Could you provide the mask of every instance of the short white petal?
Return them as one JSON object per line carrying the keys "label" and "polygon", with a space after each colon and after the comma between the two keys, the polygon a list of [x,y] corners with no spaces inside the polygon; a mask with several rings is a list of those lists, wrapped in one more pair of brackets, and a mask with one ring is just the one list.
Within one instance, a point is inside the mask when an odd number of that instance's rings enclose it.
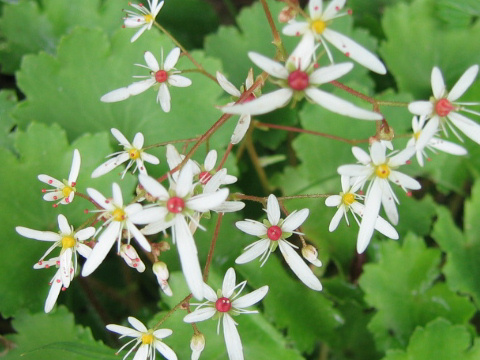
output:
{"label": "short white petal", "polygon": [[89,228],[82,229],[76,232],[75,235],[75,239],[79,240],[80,241],[84,241],[90,238],[94,235],[95,231],[95,228],[93,227],[87,227]]}
{"label": "short white petal", "polygon": [[472,140],[479,144],[480,144],[480,125],[474,121],[460,114],[455,112],[451,112],[448,116],[449,120],[468,137]]}
{"label": "short white petal", "polygon": [[211,209],[214,211],[220,213],[227,213],[234,212],[242,210],[245,206],[245,203],[238,201],[225,201],[220,205],[214,208]]}
{"label": "short white petal", "polygon": [[141,156],[142,160],[151,164],[152,164],[156,165],[160,163],[160,161],[156,156],[143,152],[142,152]]}
{"label": "short white petal", "polygon": [[344,7],[346,0],[332,0],[326,8],[322,15],[322,19],[325,20],[329,20],[331,19]]}
{"label": "short white petal", "polygon": [[293,95],[293,91],[288,88],[283,88],[273,92],[263,95],[256,99],[248,102],[235,105],[222,107],[221,109],[224,113],[235,114],[242,114],[257,115],[264,114],[284,106],[289,102]]}
{"label": "short white petal", "polygon": [[434,109],[432,102],[428,101],[415,101],[410,103],[409,102],[408,109],[412,114],[418,115],[425,116],[432,114]]}
{"label": "short white petal", "polygon": [[397,171],[391,171],[389,178],[389,180],[390,180],[396,184],[401,186],[406,189],[417,190],[421,189],[421,185],[418,181],[411,177],[407,175]]}
{"label": "short white petal", "polygon": [[120,231],[121,223],[116,221],[112,221],[108,226],[102,233],[99,238],[97,243],[94,248],[92,252],[85,263],[82,270],[82,276],[87,276],[91,274],[101,263],[105,258],[112,247],[118,236]]}
{"label": "short white petal", "polygon": [[240,297],[236,299],[231,303],[233,307],[242,309],[253,305],[257,303],[263,299],[266,295],[269,289],[269,287],[268,286],[264,286],[250,293]]}
{"label": "short white petal", "polygon": [[433,95],[436,99],[440,99],[444,96],[446,92],[446,88],[442,73],[438,67],[434,67],[432,70],[431,77],[431,83],[432,87]]}
{"label": "short white petal", "polygon": [[454,155],[465,155],[467,154],[467,150],[463,147],[457,144],[438,138],[435,138],[430,141],[428,145],[438,150]]}
{"label": "short white petal", "polygon": [[183,271],[186,281],[193,296],[199,300],[203,300],[203,279],[198,257],[197,249],[195,244],[194,239],[184,218],[182,216],[177,217],[174,225],[175,229],[176,242]]}
{"label": "short white petal", "polygon": [[203,286],[204,292],[204,296],[208,301],[212,302],[216,302],[216,301],[218,298],[216,293],[208,284],[204,283]]}
{"label": "short white petal", "polygon": [[328,197],[327,197],[325,201],[325,205],[329,207],[335,207],[340,205],[342,201],[342,196],[338,195],[332,195]]}
{"label": "short white petal", "polygon": [[158,62],[155,57],[150,51],[146,51],[144,55],[144,58],[147,65],[150,69],[151,70],[155,72],[160,70],[160,68]]}
{"label": "short white petal", "polygon": [[308,4],[309,13],[311,18],[314,19],[318,19],[323,13],[323,0],[310,0]]}
{"label": "short white petal", "polygon": [[65,216],[61,214],[59,214],[58,217],[58,225],[60,230],[62,234],[71,234],[72,230]]}
{"label": "short white petal", "polygon": [[417,151],[423,149],[431,140],[434,136],[438,130],[439,124],[439,117],[435,117],[430,120],[429,120],[425,126],[421,131],[416,142],[415,147]]}
{"label": "short white petal", "polygon": [[208,171],[212,171],[215,166],[217,159],[217,152],[214,150],[210,150],[212,151],[209,151],[204,161],[205,170]]}
{"label": "short white petal", "polygon": [[314,35],[310,32],[306,32],[299,43],[292,52],[288,58],[286,62],[286,66],[288,67],[292,66],[299,70],[304,71],[309,67],[313,59],[314,54],[316,49]]}
{"label": "short white petal", "polygon": [[292,232],[296,229],[301,226],[308,216],[309,214],[309,209],[305,208],[295,212],[293,212],[285,219],[283,224],[282,224],[281,228],[283,232]]}
{"label": "short white petal", "polygon": [[341,175],[352,177],[359,177],[368,176],[372,173],[371,169],[363,165],[359,165],[354,164],[350,165],[342,165],[338,167],[337,172]]}
{"label": "short white petal", "polygon": [[173,350],[168,346],[162,342],[160,341],[155,341],[154,344],[157,350],[168,360],[176,360],[178,359],[177,356]]}
{"label": "short white petal", "polygon": [[406,163],[415,153],[415,147],[411,146],[404,149],[395,155],[390,158],[388,162],[388,165],[394,167],[400,166],[406,164]]}
{"label": "short white petal", "polygon": [[233,268],[229,268],[225,274],[222,286],[222,292],[223,296],[229,298],[232,296],[236,283],[236,276],[235,272]]}
{"label": "short white petal", "polygon": [[298,36],[302,35],[308,31],[309,29],[309,25],[307,22],[303,22],[291,21],[282,29],[282,33],[288,36]]}
{"label": "short white petal", "polygon": [[253,52],[249,52],[248,55],[252,61],[254,63],[263,70],[277,78],[286,79],[288,78],[289,74],[287,70],[284,65],[265,56],[258,53]]}
{"label": "short white petal", "polygon": [[155,234],[161,232],[165,230],[174,224],[175,220],[172,220],[167,222],[163,220],[161,220],[151,223],[143,228],[141,232],[146,235],[150,235]]}
{"label": "short white petal", "polygon": [[140,225],[150,224],[159,221],[164,220],[166,215],[168,214],[168,210],[164,207],[159,207],[157,206],[155,207],[146,208],[130,216],[129,217],[130,221],[135,224]]}
{"label": "short white petal", "polygon": [[192,209],[201,212],[206,212],[220,205],[227,199],[230,190],[226,189],[221,189],[213,193],[205,193],[195,196],[191,199],[187,200],[186,205],[189,209]]}
{"label": "short white petal", "polygon": [[121,207],[123,207],[123,198],[120,186],[116,183],[113,183],[112,186],[112,190],[113,200],[115,205]]}
{"label": "short white petal", "polygon": [[234,321],[229,314],[224,314],[223,321],[224,337],[227,349],[229,360],[243,360],[244,358],[243,353],[243,349],[240,337]]}
{"label": "short white petal", "polygon": [[122,101],[130,97],[130,93],[127,87],[123,87],[109,92],[101,97],[100,100],[103,102],[108,102],[106,103]]}
{"label": "short white petal", "polygon": [[111,202],[106,199],[102,194],[95,189],[91,188],[87,188],[86,190],[89,196],[98,204],[103,208],[106,209],[111,210],[115,209]]}
{"label": "short white petal", "polygon": [[86,245],[81,243],[78,243],[76,248],[77,252],[81,255],[86,259],[88,258],[93,250],[93,249]]}
{"label": "short white petal", "polygon": [[236,97],[240,97],[241,93],[232,83],[228,81],[224,75],[218,71],[216,73],[216,77],[219,84],[222,88],[224,90],[229,94]]}
{"label": "short white petal", "polygon": [[[371,158],[369,154],[366,151],[359,147],[352,147],[352,152],[355,157],[359,162],[363,164],[367,164],[371,162]],[[342,190],[346,191],[345,189]]]}
{"label": "short white petal", "polygon": [[345,209],[344,206],[340,206],[332,218],[329,225],[329,231],[332,232],[338,227],[338,225],[345,213]]}
{"label": "short white petal", "polygon": [[187,196],[191,191],[192,190],[193,174],[192,169],[191,167],[187,165],[182,168],[179,175],[177,182],[176,192],[177,196],[183,198]]}
{"label": "short white petal", "polygon": [[266,239],[261,239],[252,244],[245,252],[238,257],[235,261],[236,264],[243,264],[251,261],[255,259],[265,253],[268,249],[270,245],[270,240]]}
{"label": "short white petal", "polygon": [[266,226],[263,224],[259,222],[252,220],[248,220],[244,221],[238,221],[234,224],[238,229],[248,234],[260,237],[266,235],[267,231]]}
{"label": "short white petal", "polygon": [[333,112],[343,115],[359,119],[366,120],[382,120],[383,116],[379,113],[363,109],[349,102],[331,94],[318,89],[310,87],[305,90],[306,95],[310,100],[327,109]]}
{"label": "short white petal", "polygon": [[170,75],[168,78],[168,83],[173,86],[178,87],[187,87],[191,85],[192,83],[192,81],[190,79],[180,75]]}
{"label": "short white petal", "polygon": [[479,65],[474,65],[465,71],[465,72],[457,82],[449,93],[447,97],[448,101],[454,101],[464,94],[465,92],[472,84],[474,82],[479,70]]}
{"label": "short white petal", "polygon": [[75,182],[76,182],[79,172],[81,163],[81,159],[79,151],[76,148],[73,155],[72,164],[68,179],[68,183],[71,184]]}
{"label": "short white petal", "polygon": [[173,334],[173,331],[170,329],[158,329],[153,332],[153,334],[156,338],[161,339],[165,338]]}
{"label": "short white petal", "polygon": [[167,200],[169,197],[168,191],[166,190],[164,186],[157,181],[152,177],[146,175],[140,174],[138,177],[140,183],[148,193],[155,197],[159,198],[163,200]]}
{"label": "short white petal", "polygon": [[143,234],[129,221],[125,221],[128,229],[133,236],[142,247],[144,249],[149,252],[152,250],[150,244]]}
{"label": "short white petal", "polygon": [[241,114],[243,115],[240,115],[239,119],[233,133],[230,141],[233,145],[238,144],[244,137],[249,128],[251,120],[251,115],[245,114]]}
{"label": "short white petal", "polygon": [[343,63],[339,64],[322,67],[314,71],[309,77],[310,83],[315,84],[324,84],[336,79],[344,75],[350,71],[353,67],[353,63]]}
{"label": "short white petal", "polygon": [[128,322],[138,331],[144,333],[148,331],[148,330],[143,323],[134,317],[130,316],[129,318],[128,316]]}
{"label": "short white petal", "polygon": [[170,110],[170,104],[171,98],[170,93],[166,84],[162,83],[159,88],[157,98],[157,102],[159,102],[161,107],[164,112],[169,112]]}
{"label": "short white petal", "polygon": [[192,312],[185,316],[183,320],[188,323],[203,321],[209,319],[214,316],[216,312],[215,308],[211,307],[205,307],[196,310]]}
{"label": "short white petal", "polygon": [[178,60],[181,52],[180,48],[176,47],[175,48],[171,50],[169,54],[167,56],[164,63],[164,69],[165,71],[169,71],[174,68],[174,67]]}
{"label": "short white petal", "polygon": [[44,174],[40,174],[39,176],[38,174],[38,179],[42,182],[52,186],[56,188],[63,188],[64,186],[63,182],[60,181],[50,176]]}
{"label": "short white petal", "polygon": [[271,225],[277,225],[280,219],[281,213],[280,214],[280,209],[278,201],[274,194],[270,194],[267,200],[267,216],[269,221]]}
{"label": "short white petal", "polygon": [[17,233],[25,237],[32,239],[43,241],[57,241],[61,240],[61,236],[57,233],[52,232],[48,231],[40,231],[31,229],[24,227],[18,226],[14,229],[16,229]]}
{"label": "short white petal", "polygon": [[[387,71],[383,63],[372,53],[351,39],[327,27],[323,33],[322,36],[340,51],[363,66],[372,71],[381,74],[386,74]],[[332,1],[331,5],[336,1]]]}
{"label": "short white petal", "polygon": [[278,242],[280,250],[285,260],[292,270],[303,283],[310,288],[317,291],[322,291],[322,286],[319,280],[313,273],[309,266],[305,263],[301,256],[286,242],[283,240],[279,240]]}
{"label": "short white petal", "polygon": [[359,232],[357,238],[357,252],[360,253],[364,251],[369,243],[372,236],[379,212],[381,203],[382,195],[382,191],[379,180],[375,179],[372,184],[368,192],[367,196],[365,200],[365,212],[360,225]]}
{"label": "short white petal", "polygon": [[143,147],[144,141],[144,137],[142,133],[138,132],[139,133],[136,133],[132,143],[133,147],[137,149],[141,149]]}
{"label": "short white petal", "polygon": [[128,147],[131,145],[129,141],[126,138],[119,130],[115,128],[111,128],[111,132],[112,134],[122,146],[124,146]]}
{"label": "short white petal", "polygon": [[378,165],[384,164],[386,161],[386,148],[380,141],[376,141],[371,145],[370,152],[370,153],[373,164]]}

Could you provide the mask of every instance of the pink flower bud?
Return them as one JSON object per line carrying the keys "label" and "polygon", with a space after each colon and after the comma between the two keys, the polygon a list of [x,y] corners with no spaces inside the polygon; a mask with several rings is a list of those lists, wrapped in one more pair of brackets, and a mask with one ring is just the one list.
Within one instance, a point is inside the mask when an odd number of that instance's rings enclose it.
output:
{"label": "pink flower bud", "polygon": [[158,261],[153,264],[153,268],[152,269],[157,278],[157,280],[160,286],[162,291],[168,296],[172,296],[173,294],[170,287],[168,283],[169,273],[167,266],[163,261]]}
{"label": "pink flower bud", "polygon": [[143,262],[142,262],[133,246],[129,244],[123,244],[120,249],[120,255],[125,261],[128,266],[134,268],[139,272],[141,272],[145,271],[145,266]]}

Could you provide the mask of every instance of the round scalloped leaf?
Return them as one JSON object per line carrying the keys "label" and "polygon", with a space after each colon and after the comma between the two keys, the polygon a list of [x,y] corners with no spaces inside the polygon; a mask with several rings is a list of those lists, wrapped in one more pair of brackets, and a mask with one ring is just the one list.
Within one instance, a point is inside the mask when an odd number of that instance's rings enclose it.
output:
{"label": "round scalloped leaf", "polygon": [[0,147],[11,148],[12,144],[12,140],[11,133],[15,123],[13,119],[10,115],[10,112],[17,103],[17,98],[15,92],[11,90],[1,90],[0,93]]}

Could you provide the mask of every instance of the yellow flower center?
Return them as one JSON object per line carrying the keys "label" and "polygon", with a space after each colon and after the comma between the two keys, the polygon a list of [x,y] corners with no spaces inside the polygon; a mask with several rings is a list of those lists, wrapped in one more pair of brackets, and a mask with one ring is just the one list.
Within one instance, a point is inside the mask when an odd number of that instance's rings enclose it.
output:
{"label": "yellow flower center", "polygon": [[68,198],[71,193],[72,192],[74,191],[72,187],[68,186],[66,186],[62,189],[62,193],[65,198]]}
{"label": "yellow flower center", "polygon": [[344,204],[345,205],[350,206],[354,201],[355,203],[355,198],[353,193],[347,193],[343,195],[342,200]]}
{"label": "yellow flower center", "polygon": [[325,29],[326,29],[327,25],[323,20],[315,20],[311,25],[312,30],[316,32],[318,34],[322,34]]}
{"label": "yellow flower center", "polygon": [[139,158],[140,156],[140,151],[137,149],[134,148],[129,150],[129,155],[132,160],[135,160]]}
{"label": "yellow flower center", "polygon": [[123,209],[118,208],[113,211],[113,219],[116,221],[124,221],[126,217],[125,212],[124,213]]}
{"label": "yellow flower center", "polygon": [[154,339],[154,338],[153,334],[145,334],[143,335],[142,336],[142,345],[148,344],[148,345],[153,343]]}
{"label": "yellow flower center", "polygon": [[414,138],[417,142],[421,133],[421,131],[417,131],[419,132],[415,132],[413,135]]}
{"label": "yellow flower center", "polygon": [[153,22],[154,19],[152,15],[150,14],[146,14],[148,15],[144,15],[145,22],[149,23]]}
{"label": "yellow flower center", "polygon": [[379,177],[383,179],[387,178],[390,174],[390,169],[387,164],[383,164],[376,167],[375,172],[376,176]]}
{"label": "yellow flower center", "polygon": [[76,240],[70,235],[66,235],[68,236],[64,236],[61,240],[63,250],[64,249],[71,248],[75,246]]}

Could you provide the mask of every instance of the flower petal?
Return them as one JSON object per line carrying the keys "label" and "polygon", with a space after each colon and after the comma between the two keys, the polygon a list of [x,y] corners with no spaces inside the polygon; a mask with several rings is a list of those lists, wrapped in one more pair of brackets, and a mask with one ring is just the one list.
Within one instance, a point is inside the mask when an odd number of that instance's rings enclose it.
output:
{"label": "flower petal", "polygon": [[464,94],[465,92],[472,84],[474,82],[479,70],[479,65],[473,65],[465,71],[465,72],[457,82],[449,93],[447,97],[448,101],[454,101]]}
{"label": "flower petal", "polygon": [[465,155],[467,154],[467,150],[463,147],[457,144],[438,138],[433,138],[429,143],[428,145],[438,150],[454,155]]}
{"label": "flower petal", "polygon": [[236,299],[232,302],[232,306],[236,308],[242,309],[250,306],[255,304],[263,299],[266,295],[269,289],[269,287],[268,286],[264,286],[250,293],[240,297]]}
{"label": "flower petal", "polygon": [[326,66],[320,68],[312,73],[309,78],[310,83],[319,85],[320,84],[324,84],[337,79],[342,76],[349,72],[353,67],[353,63],[343,63],[339,64]]}
{"label": "flower petal", "polygon": [[183,321],[188,323],[197,322],[203,321],[209,319],[215,315],[216,311],[216,309],[212,307],[202,307],[204,308],[197,309],[194,311],[188,314],[184,317]]}
{"label": "flower petal", "polygon": [[180,48],[176,47],[170,51],[166,58],[164,63],[164,67],[163,67],[165,71],[169,71],[174,68],[179,58],[181,52]]}
{"label": "flower petal", "polygon": [[407,175],[397,171],[391,171],[389,178],[391,181],[405,189],[418,190],[421,188],[421,184],[418,181],[411,177]]}
{"label": "flower petal", "polygon": [[130,222],[132,221],[126,221],[127,228],[142,248],[149,252],[152,250],[150,244],[143,234],[140,232],[141,231]]}
{"label": "flower petal", "polygon": [[238,264],[244,264],[253,260],[260,256],[266,252],[267,252],[270,245],[270,240],[266,239],[261,239],[250,245],[246,251],[238,257],[236,258],[235,263]]}
{"label": "flower petal", "polygon": [[156,165],[160,163],[160,161],[156,156],[143,152],[142,151],[141,156],[142,160],[151,164]]}
{"label": "flower petal", "polygon": [[131,328],[115,324],[109,324],[105,326],[108,330],[124,336],[133,337],[138,337],[142,335],[140,332]]}
{"label": "flower petal", "polygon": [[39,174],[37,178],[42,182],[52,186],[56,188],[63,188],[64,186],[63,182],[60,181],[48,175],[43,174]]}
{"label": "flower petal", "polygon": [[76,148],[73,155],[72,164],[68,179],[68,183],[71,184],[76,182],[78,176],[81,163],[81,159],[79,151]]}
{"label": "flower petal", "polygon": [[130,316],[129,318],[128,316],[128,322],[138,331],[144,333],[148,332],[148,330],[142,322],[134,317]]}
{"label": "flower petal", "polygon": [[159,71],[160,69],[158,62],[153,54],[149,51],[145,51],[144,56],[145,61],[149,69],[155,72]]}
{"label": "flower petal", "polygon": [[96,178],[101,176],[109,172],[121,164],[122,163],[118,161],[118,156],[114,158],[112,158],[103,163],[94,170],[91,175],[92,178]]}
{"label": "flower petal", "polygon": [[323,107],[333,112],[343,115],[359,119],[366,120],[382,120],[383,116],[381,114],[371,111],[363,109],[349,102],[329,93],[323,91],[319,89],[310,87],[305,90],[306,95],[310,100]]}
{"label": "flower petal", "polygon": [[168,84],[169,84],[176,87],[187,87],[191,85],[192,83],[192,81],[190,79],[180,75],[170,75],[168,78]]}
{"label": "flower petal", "polygon": [[155,341],[154,344],[156,349],[168,360],[176,360],[178,359],[177,356],[173,350],[168,346],[164,343],[160,341]]}
{"label": "flower petal", "polygon": [[223,321],[224,337],[228,354],[229,360],[243,360],[244,358],[243,353],[243,349],[240,337],[234,321],[229,314],[225,313],[223,317]]}
{"label": "flower petal", "polygon": [[267,230],[265,225],[259,222],[252,220],[246,219],[248,220],[242,221],[238,221],[234,224],[238,229],[248,234],[255,236],[261,237],[267,234]]}
{"label": "flower petal", "polygon": [[329,224],[329,231],[332,232],[337,228],[340,221],[345,213],[345,208],[344,206],[340,206],[332,218]]}
{"label": "flower petal", "polygon": [[212,151],[209,151],[204,161],[204,166],[206,171],[210,171],[214,169],[217,159],[217,152],[214,150],[210,150]]}
{"label": "flower petal", "polygon": [[[372,53],[351,39],[327,27],[322,34],[323,37],[348,57],[354,60],[363,66],[372,71],[382,75],[388,73],[383,63]],[[335,0],[330,3],[329,8],[337,1]],[[327,15],[324,14],[324,18],[327,19]],[[339,0],[341,1],[345,2],[345,0]]]}
{"label": "flower petal", "polygon": [[277,225],[280,219],[281,214],[280,213],[280,209],[278,201],[274,194],[270,194],[267,200],[267,208],[266,210],[268,219],[271,225]]}
{"label": "flower petal", "polygon": [[139,133],[136,133],[132,143],[133,147],[137,149],[142,149],[144,142],[144,137],[142,133],[141,132],[137,132]]}
{"label": "flower petal", "polygon": [[200,212],[206,212],[222,204],[227,198],[229,193],[228,189],[224,188],[214,192],[215,193],[204,193],[193,197],[186,201],[186,206],[190,209]]}
{"label": "flower petal", "polygon": [[45,313],[46,313],[50,312],[53,308],[59,295],[60,291],[62,288],[62,282],[61,282],[59,274],[61,270],[59,269],[53,280],[45,303],[44,309]]}
{"label": "flower petal", "polygon": [[159,88],[157,98],[157,102],[159,102],[161,107],[164,112],[169,112],[170,110],[170,106],[171,98],[170,93],[166,84],[162,83]]}
{"label": "flower petal", "polygon": [[327,7],[323,13],[322,18],[324,20],[329,20],[335,17],[336,14],[344,7],[346,0],[332,0]]}
{"label": "flower petal", "polygon": [[439,118],[437,117],[433,117],[432,119],[428,121],[424,128],[420,130],[420,134],[415,144],[415,149],[418,151],[424,149],[429,143],[437,132],[438,131],[439,123]]}
{"label": "flower petal", "polygon": [[322,291],[322,286],[318,278],[314,275],[312,271],[302,258],[287,242],[283,240],[279,240],[278,242],[280,250],[287,263],[292,270],[303,283],[310,288],[317,291]]}
{"label": "flower petal", "polygon": [[406,164],[409,159],[415,154],[415,147],[411,146],[404,149],[395,155],[390,158],[388,162],[388,165],[394,167],[400,166]]}
{"label": "flower petal", "polygon": [[264,95],[263,95],[258,98],[253,100],[246,103],[242,103],[230,106],[226,106],[221,108],[224,113],[235,114],[241,114],[258,115],[267,113],[284,106],[289,102],[293,95],[293,91],[288,88],[283,88]]}
{"label": "flower petal", "polygon": [[[135,42],[148,28],[148,25],[146,24],[140,28],[132,37],[130,41],[131,41],[131,43]],[[126,27],[131,27],[127,25],[126,25]]]}
{"label": "flower petal", "polygon": [[374,179],[365,199],[365,211],[364,215],[360,224],[359,232],[357,238],[357,251],[359,254],[363,252],[368,245],[372,236],[379,212],[382,198],[382,190],[379,179]]}
{"label": "flower petal", "polygon": [[153,332],[153,334],[156,338],[161,339],[165,338],[173,334],[173,331],[170,329],[158,329]]}
{"label": "flower petal", "polygon": [[371,145],[370,150],[370,154],[372,161],[373,165],[380,165],[385,163],[386,161],[386,148],[380,141],[376,141]]}
{"label": "flower petal", "polygon": [[240,115],[240,116],[231,138],[230,142],[234,145],[239,143],[244,137],[249,128],[251,120],[251,115],[245,114]]}
{"label": "flower petal", "polygon": [[176,192],[177,196],[183,198],[187,196],[191,191],[192,190],[193,176],[192,168],[191,167],[187,165],[188,166],[184,166],[180,172],[177,182]]}
{"label": "flower petal", "polygon": [[35,230],[20,226],[18,226],[14,229],[16,229],[17,233],[25,237],[32,239],[43,241],[57,241],[61,240],[61,236],[57,233],[56,233],[49,231],[41,231]]}
{"label": "flower petal", "polygon": [[468,137],[476,143],[480,144],[480,125],[474,121],[456,112],[451,112],[448,116],[449,120]]}
{"label": "flower petal", "polygon": [[204,296],[208,301],[212,302],[216,302],[216,301],[218,298],[216,293],[208,284],[204,283],[203,286],[204,292]]}
{"label": "flower petal", "polygon": [[146,191],[154,197],[158,198],[162,200],[166,200],[169,198],[169,194],[165,187],[157,181],[152,177],[145,175],[141,174],[138,176],[140,184],[144,187]]}
{"label": "flower petal", "polygon": [[282,33],[288,36],[298,36],[302,35],[308,31],[309,29],[309,24],[306,22],[302,22],[292,21],[282,28]]}
{"label": "flower petal", "polygon": [[284,65],[265,56],[258,53],[253,52],[249,52],[248,55],[251,60],[254,63],[263,70],[275,77],[283,79],[288,79],[289,73]]}
{"label": "flower petal", "polygon": [[236,97],[240,97],[241,93],[232,83],[228,81],[224,75],[218,71],[216,73],[216,77],[219,84],[222,88],[225,91],[229,94]]}
{"label": "flower petal", "polygon": [[236,283],[236,276],[235,272],[233,268],[229,268],[225,274],[222,286],[222,295],[225,297],[229,298],[232,296]]}
{"label": "flower petal", "polygon": [[141,345],[140,345],[136,352],[134,357],[133,360],[147,360],[149,353],[150,345],[148,344],[143,344]]}
{"label": "flower petal", "polygon": [[432,70],[431,77],[431,83],[432,87],[433,95],[436,99],[440,99],[444,96],[446,92],[446,88],[442,73],[438,67],[434,67]]}
{"label": "flower petal", "polygon": [[391,188],[386,182],[382,182],[383,189],[382,192],[382,204],[388,219],[393,225],[397,225],[398,223],[399,218],[394,196],[392,193],[393,190]]}
{"label": "flower petal", "polygon": [[305,208],[295,212],[292,212],[284,221],[281,227],[282,231],[285,232],[292,232],[296,229],[301,226],[308,216],[309,214],[309,209]]}
{"label": "flower petal", "polygon": [[409,102],[408,109],[413,115],[427,116],[433,113],[434,109],[434,105],[429,101],[415,101],[410,103]]}
{"label": "flower petal", "polygon": [[335,207],[340,205],[342,201],[342,196],[338,195],[332,195],[328,197],[327,197],[325,201],[325,205],[329,207]]}
{"label": "flower petal", "polygon": [[109,103],[112,102],[117,102],[122,101],[127,99],[131,96],[127,87],[124,87],[108,92],[99,99],[103,102]]}

